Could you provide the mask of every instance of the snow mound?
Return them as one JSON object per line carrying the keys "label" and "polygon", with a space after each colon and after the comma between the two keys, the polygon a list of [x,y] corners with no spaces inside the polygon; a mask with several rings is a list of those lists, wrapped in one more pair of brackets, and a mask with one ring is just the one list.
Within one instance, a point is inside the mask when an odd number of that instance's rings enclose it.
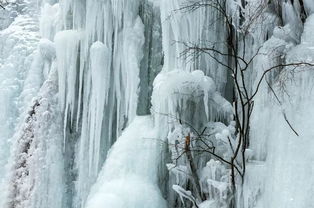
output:
{"label": "snow mound", "polygon": [[157,184],[157,178],[158,158],[160,146],[156,137],[156,132],[153,127],[152,119],[148,116],[143,117],[136,117],[130,125],[114,145],[110,151],[106,162],[102,170],[96,183],[93,187],[87,201],[86,208],[101,208],[105,207],[116,208],[144,208],[148,207],[153,208],[162,208],[166,207],[166,203],[162,197]]}

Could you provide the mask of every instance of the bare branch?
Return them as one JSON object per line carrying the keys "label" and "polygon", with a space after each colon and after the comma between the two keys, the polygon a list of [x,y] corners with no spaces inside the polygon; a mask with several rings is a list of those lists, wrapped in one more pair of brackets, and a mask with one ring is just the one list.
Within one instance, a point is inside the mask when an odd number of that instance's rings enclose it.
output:
{"label": "bare branch", "polygon": [[250,98],[247,102],[246,105],[249,101],[253,101],[252,100],[256,95],[259,89],[262,82],[267,74],[271,71],[275,69],[280,68],[291,66],[310,66],[314,67],[314,64],[310,63],[302,62],[295,62],[297,63],[281,64],[277,65],[270,68],[264,71],[261,77],[258,82],[257,86],[254,92]]}
{"label": "bare branch", "polygon": [[[291,124],[287,118],[286,114],[283,110],[282,113],[286,122],[289,126],[291,130],[295,133],[296,136],[300,136],[299,135],[295,129],[293,128]],[[281,107],[282,109],[282,104],[277,95],[267,80],[266,81],[266,82],[268,85],[271,91],[274,95],[276,99]]]}

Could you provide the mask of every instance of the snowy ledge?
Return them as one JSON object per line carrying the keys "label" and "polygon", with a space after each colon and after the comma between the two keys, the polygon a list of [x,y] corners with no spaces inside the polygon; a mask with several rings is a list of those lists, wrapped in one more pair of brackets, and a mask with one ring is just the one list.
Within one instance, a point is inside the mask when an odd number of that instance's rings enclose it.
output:
{"label": "snowy ledge", "polygon": [[211,77],[205,75],[203,71],[197,70],[192,72],[188,72],[180,70],[175,70],[173,71],[160,73],[156,78],[154,82],[154,87],[152,99],[153,113],[162,114],[175,115],[180,111],[184,111],[186,107],[188,101],[192,101],[199,104],[200,103],[204,105],[204,114],[206,114],[207,119],[212,120],[218,117],[230,118],[233,113],[233,109],[231,104],[224,98],[222,97],[216,89],[216,85]]}

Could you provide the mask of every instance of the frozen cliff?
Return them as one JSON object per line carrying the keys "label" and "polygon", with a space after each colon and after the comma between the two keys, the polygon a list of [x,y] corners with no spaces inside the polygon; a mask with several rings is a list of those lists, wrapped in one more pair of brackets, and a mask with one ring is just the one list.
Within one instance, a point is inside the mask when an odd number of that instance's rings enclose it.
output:
{"label": "frozen cliff", "polygon": [[58,0],[7,0],[0,3],[0,63],[0,208],[7,208],[193,208],[308,208],[314,205],[314,142],[313,119],[314,53],[314,2],[310,0]]}

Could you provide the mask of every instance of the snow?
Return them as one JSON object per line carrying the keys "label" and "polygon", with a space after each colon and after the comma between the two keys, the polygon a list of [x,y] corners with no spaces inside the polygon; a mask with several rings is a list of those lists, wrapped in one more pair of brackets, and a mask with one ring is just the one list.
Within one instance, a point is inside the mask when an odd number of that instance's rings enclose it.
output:
{"label": "snow", "polygon": [[167,207],[158,187],[157,169],[159,164],[158,159],[161,149],[161,145],[156,133],[156,129],[154,129],[152,119],[148,116],[144,116],[142,117],[136,117],[118,139],[110,151],[107,159],[96,183],[92,188],[91,193],[87,201],[86,208],[99,208],[110,205],[113,208],[120,208],[124,207],[133,208],[149,207],[154,208],[160,208]]}

